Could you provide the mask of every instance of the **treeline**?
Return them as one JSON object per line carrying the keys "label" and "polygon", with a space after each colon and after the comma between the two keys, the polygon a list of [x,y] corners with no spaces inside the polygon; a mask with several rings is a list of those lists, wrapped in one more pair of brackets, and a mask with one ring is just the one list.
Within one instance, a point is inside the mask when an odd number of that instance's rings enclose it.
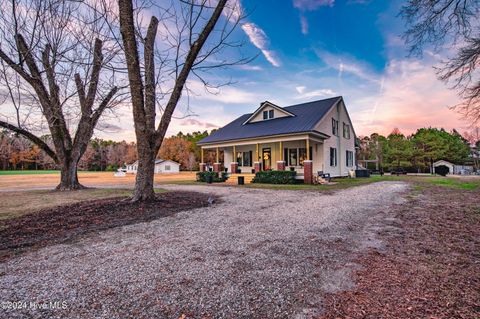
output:
{"label": "treeline", "polygon": [[[369,136],[359,137],[360,147],[357,157],[361,164],[363,160],[378,160],[379,169],[388,170],[398,167],[402,167],[408,171],[413,172],[430,172],[433,162],[443,159],[459,165],[472,165],[478,169],[478,150],[480,146],[480,135],[477,129],[471,132],[467,132],[463,136],[455,130],[448,132],[443,129],[431,128],[422,128],[417,130],[413,135],[406,136],[397,129],[394,129],[387,137],[374,133]],[[376,165],[373,161],[367,164],[369,169],[374,169]]]}
{"label": "treeline", "polygon": [[[5,170],[33,170],[56,169],[58,168],[50,157],[45,154],[42,150],[25,138],[9,131],[5,130],[0,132],[0,169]],[[99,138],[95,138],[90,141],[86,151],[80,160],[78,166],[79,170],[92,171],[114,171],[128,163],[131,163],[137,160],[137,155],[136,144],[133,142],[105,140]],[[181,132],[176,135],[165,139],[159,152],[157,158],[167,159],[179,162],[182,170],[197,170],[201,155],[200,149],[196,143],[200,140],[209,135],[208,131],[199,132],[184,134]],[[51,144],[51,140],[47,134],[41,137],[47,144]],[[210,154],[207,156],[214,156]]]}

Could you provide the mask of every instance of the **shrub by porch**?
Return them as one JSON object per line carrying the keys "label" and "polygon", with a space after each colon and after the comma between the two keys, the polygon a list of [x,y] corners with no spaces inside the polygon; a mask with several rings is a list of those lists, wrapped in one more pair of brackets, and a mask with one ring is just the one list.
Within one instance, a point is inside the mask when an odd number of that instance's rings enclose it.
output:
{"label": "shrub by porch", "polygon": [[273,170],[269,171],[260,171],[255,174],[255,178],[253,179],[253,183],[279,184],[293,184],[297,183],[296,178],[295,180],[296,172],[294,171],[286,171]]}
{"label": "shrub by porch", "polygon": [[212,176],[212,182],[225,182],[225,181],[227,178],[227,173],[223,172],[220,173],[216,172],[205,171],[203,172],[197,172],[196,177],[197,182],[207,182],[207,180],[208,176]]}

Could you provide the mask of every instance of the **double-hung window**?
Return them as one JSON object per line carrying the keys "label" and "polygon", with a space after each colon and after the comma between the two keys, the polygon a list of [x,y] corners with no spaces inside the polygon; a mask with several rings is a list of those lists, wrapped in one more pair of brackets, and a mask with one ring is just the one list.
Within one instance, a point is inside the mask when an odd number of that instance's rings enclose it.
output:
{"label": "double-hung window", "polygon": [[347,149],[346,154],[346,166],[348,167],[352,167],[353,165],[353,151],[348,151]]}
{"label": "double-hung window", "polygon": [[332,119],[332,134],[336,136],[338,136],[339,135],[338,130],[339,122],[333,118]]}
{"label": "double-hung window", "polygon": [[270,110],[263,111],[263,118],[264,120],[273,119],[274,117],[274,110],[272,109]]}
{"label": "double-hung window", "polygon": [[236,157],[236,162],[237,162],[239,167],[244,166],[244,167],[248,167],[252,166],[252,159],[251,161],[252,155],[252,151],[249,151],[245,152],[237,152]]}
{"label": "double-hung window", "polygon": [[343,137],[347,139],[350,139],[350,125],[349,125],[345,123],[343,123]]}
{"label": "double-hung window", "polygon": [[330,166],[337,166],[337,149],[335,148],[330,147]]}

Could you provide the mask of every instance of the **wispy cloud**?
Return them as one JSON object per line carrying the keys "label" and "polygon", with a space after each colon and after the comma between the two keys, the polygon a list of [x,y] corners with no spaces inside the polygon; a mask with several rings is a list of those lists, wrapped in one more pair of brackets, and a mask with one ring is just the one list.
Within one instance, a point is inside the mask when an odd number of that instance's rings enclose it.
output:
{"label": "wispy cloud", "polygon": [[379,82],[379,75],[374,72],[367,63],[358,60],[354,58],[347,55],[341,55],[333,54],[327,51],[316,49],[315,52],[318,57],[329,67],[334,69],[338,71],[339,78],[342,78],[344,73],[348,73],[360,78],[366,80],[373,82]]}
{"label": "wispy cloud", "polygon": [[318,9],[319,7],[326,6],[333,6],[334,4],[335,0],[293,0],[293,6],[298,9],[304,11],[312,11]]}
{"label": "wispy cloud", "polygon": [[378,132],[382,134],[388,134],[394,127],[398,127],[404,134],[409,134],[421,127],[442,127],[448,130],[454,128],[461,129],[466,127],[465,123],[461,121],[460,117],[447,107],[458,103],[458,98],[454,91],[450,90],[441,82],[436,79],[435,71],[429,62],[409,59],[399,59],[390,61],[383,75],[383,89],[377,94],[366,95],[356,101],[357,106],[362,109],[355,112],[356,125],[360,134],[369,134],[373,132]]}
{"label": "wispy cloud", "polygon": [[308,34],[309,26],[308,21],[306,17],[302,15],[300,18],[301,30],[302,34],[306,35]]}
{"label": "wispy cloud", "polygon": [[297,86],[296,89],[297,92],[301,94],[306,90],[306,87],[304,86]]}
{"label": "wispy cloud", "polygon": [[331,97],[339,94],[336,93],[336,92],[331,89],[321,89],[310,91],[306,91],[306,87],[304,86],[298,86],[300,87],[296,87],[296,89],[299,94],[299,95],[295,97],[296,99],[307,100],[315,98],[324,98]]}
{"label": "wispy cloud", "polygon": [[193,99],[198,101],[201,100],[206,100],[232,104],[242,104],[255,103],[258,101],[258,97],[256,94],[239,89],[232,86],[227,86],[221,87],[217,89],[209,88],[207,91],[204,85],[199,81],[189,81],[188,87],[194,94]]}
{"label": "wispy cloud", "polygon": [[215,124],[208,122],[198,120],[191,118],[183,120],[180,124],[180,126],[186,126],[191,127],[189,128],[195,127],[200,129],[201,128],[209,129],[218,128],[219,126]]}
{"label": "wispy cloud", "polygon": [[250,23],[246,23],[241,26],[243,31],[247,34],[251,43],[259,49],[260,49],[264,56],[273,66],[278,67],[282,64],[274,51],[268,48],[269,44],[269,40],[267,36],[263,30],[254,23]]}

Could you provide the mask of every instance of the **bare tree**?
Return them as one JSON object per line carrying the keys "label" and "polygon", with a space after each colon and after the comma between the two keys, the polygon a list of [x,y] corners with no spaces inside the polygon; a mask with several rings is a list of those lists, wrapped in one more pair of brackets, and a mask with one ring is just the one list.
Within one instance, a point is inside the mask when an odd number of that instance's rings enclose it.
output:
{"label": "bare tree", "polygon": [[[128,71],[139,162],[133,201],[154,199],[153,181],[154,177],[154,162],[174,113],[184,91],[189,92],[187,80],[189,75],[193,75],[207,87],[212,87],[201,73],[211,70],[236,64],[250,62],[249,58],[239,58],[230,63],[223,54],[225,49],[240,47],[242,43],[230,42],[229,39],[242,17],[238,3],[233,1],[231,6],[227,6],[227,0],[182,0],[172,1],[170,5],[164,8],[152,4],[142,7],[134,7],[131,0],[119,0],[119,20]],[[152,16],[147,26],[143,21],[153,9],[157,9],[159,18]],[[156,126],[157,108],[161,111],[161,119]],[[142,44],[143,48],[139,49],[138,43]],[[142,53],[143,61],[139,58]],[[150,10],[144,10],[147,6]],[[224,22],[221,18],[223,13]]]}
{"label": "bare tree", "polygon": [[[105,7],[97,8],[95,3],[61,0],[0,0],[3,13],[0,17],[0,59],[2,63],[0,82],[9,102],[15,111],[2,115],[0,126],[24,136],[34,143],[53,159],[61,170],[61,180],[57,190],[73,190],[83,188],[77,178],[77,165],[93,134],[96,125],[105,110],[113,106],[118,89],[113,83],[116,75],[111,72],[105,73],[118,51],[115,42],[105,44],[109,30],[105,22],[107,18]],[[35,134],[45,131],[45,122],[50,132],[53,148]]]}
{"label": "bare tree", "polygon": [[463,102],[453,107],[473,123],[480,123],[480,79],[478,67],[480,63],[480,2],[476,0],[409,0],[403,7],[400,14],[406,21],[408,28],[404,35],[406,42],[409,46],[412,54],[421,54],[422,50],[426,45],[433,44],[434,49],[438,50],[448,44],[450,48],[456,48],[455,55],[443,63],[442,67],[438,71],[439,78],[456,89]]}

